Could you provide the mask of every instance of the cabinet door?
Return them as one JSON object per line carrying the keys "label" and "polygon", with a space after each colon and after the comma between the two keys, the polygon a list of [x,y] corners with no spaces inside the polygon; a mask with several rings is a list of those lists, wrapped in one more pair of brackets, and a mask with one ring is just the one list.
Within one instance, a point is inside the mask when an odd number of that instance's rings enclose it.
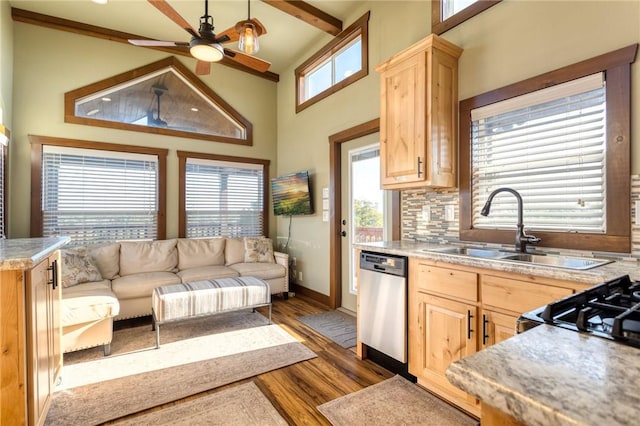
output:
{"label": "cabinet door", "polygon": [[517,317],[496,312],[493,311],[483,310],[481,319],[482,323],[482,328],[481,345],[483,348],[498,343],[515,335],[516,331]]}
{"label": "cabinet door", "polygon": [[29,424],[43,424],[51,401],[50,399],[53,392],[54,380],[53,374],[55,366],[52,358],[54,347],[54,340],[52,335],[53,295],[52,287],[49,283],[49,259],[46,259],[26,273],[27,280],[26,284],[27,292],[27,330],[28,384],[27,388],[29,413]]}
{"label": "cabinet door", "polygon": [[382,184],[384,186],[424,181],[426,176],[425,127],[425,52],[419,52],[391,66],[381,74],[381,117],[380,121]]}
{"label": "cabinet door", "polygon": [[[414,365],[409,367],[413,374],[425,380],[419,382],[424,386],[440,393],[443,391],[464,402],[465,408],[478,405],[476,399],[449,383],[445,376],[445,372],[451,363],[476,352],[477,348],[476,340],[477,306],[470,304],[462,303],[423,293],[417,293],[419,342],[417,348],[421,352],[412,358]],[[420,364],[415,366],[416,360]]]}
{"label": "cabinet door", "polygon": [[[63,361],[62,346],[61,306],[61,276],[59,251],[55,254],[49,257],[49,272],[48,276],[49,282],[49,287],[51,291],[50,320],[50,338],[52,342],[52,358],[53,368],[52,375],[54,386],[61,373]],[[55,279],[55,286],[51,283]]]}

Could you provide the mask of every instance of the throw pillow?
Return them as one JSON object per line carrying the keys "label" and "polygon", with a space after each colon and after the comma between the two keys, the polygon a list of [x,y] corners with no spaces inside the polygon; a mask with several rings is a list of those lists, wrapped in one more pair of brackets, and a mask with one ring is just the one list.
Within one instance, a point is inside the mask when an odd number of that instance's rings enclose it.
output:
{"label": "throw pillow", "polygon": [[83,283],[97,281],[101,281],[102,277],[93,259],[83,251],[75,251],[71,250],[62,250],[62,268],[61,275],[63,288],[74,286]]}
{"label": "throw pillow", "polygon": [[275,263],[272,242],[270,238],[244,238],[244,262],[249,263]]}

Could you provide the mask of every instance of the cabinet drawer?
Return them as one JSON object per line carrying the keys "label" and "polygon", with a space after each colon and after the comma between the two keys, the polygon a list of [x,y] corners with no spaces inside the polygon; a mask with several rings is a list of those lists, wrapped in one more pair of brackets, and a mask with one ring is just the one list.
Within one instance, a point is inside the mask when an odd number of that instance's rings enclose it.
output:
{"label": "cabinet drawer", "polygon": [[484,306],[491,306],[511,311],[519,314],[524,313],[547,304],[553,301],[573,293],[571,289],[563,288],[526,282],[505,278],[487,275],[483,275],[481,281],[481,299]]}
{"label": "cabinet drawer", "polygon": [[474,302],[478,300],[477,279],[477,274],[470,272],[433,266],[421,263],[418,264],[417,287],[419,290],[451,297],[455,299],[462,299]]}

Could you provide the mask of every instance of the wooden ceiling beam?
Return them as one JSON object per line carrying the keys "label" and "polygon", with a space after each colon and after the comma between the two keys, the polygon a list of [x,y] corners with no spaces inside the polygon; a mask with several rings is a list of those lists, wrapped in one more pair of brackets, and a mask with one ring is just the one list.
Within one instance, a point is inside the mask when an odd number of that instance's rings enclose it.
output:
{"label": "wooden ceiling beam", "polygon": [[[101,27],[47,15],[37,13],[17,8],[12,8],[12,17],[14,21],[31,24],[82,35],[123,43],[132,46],[128,41],[129,39],[140,40],[149,39],[149,38],[133,34],[113,30]],[[237,63],[225,57],[218,63],[275,82],[279,82],[279,75],[269,71],[262,73]],[[188,48],[180,47],[144,47],[173,54],[193,58],[189,52]]]}
{"label": "wooden ceiling beam", "polygon": [[321,30],[335,36],[342,31],[342,21],[305,2],[300,0],[261,0],[268,4]]}

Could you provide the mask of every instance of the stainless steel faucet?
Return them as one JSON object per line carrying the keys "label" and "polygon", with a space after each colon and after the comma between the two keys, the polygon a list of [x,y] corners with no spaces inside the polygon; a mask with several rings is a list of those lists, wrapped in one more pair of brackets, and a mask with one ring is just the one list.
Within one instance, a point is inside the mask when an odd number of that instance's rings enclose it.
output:
{"label": "stainless steel faucet", "polygon": [[481,211],[481,215],[488,216],[490,212],[491,203],[494,197],[499,193],[504,192],[508,192],[512,194],[516,197],[518,204],[518,216],[517,229],[515,239],[515,244],[516,250],[525,253],[527,245],[535,245],[542,240],[532,235],[527,235],[524,230],[523,219],[523,201],[521,195],[514,189],[503,187],[495,190],[491,193]]}

